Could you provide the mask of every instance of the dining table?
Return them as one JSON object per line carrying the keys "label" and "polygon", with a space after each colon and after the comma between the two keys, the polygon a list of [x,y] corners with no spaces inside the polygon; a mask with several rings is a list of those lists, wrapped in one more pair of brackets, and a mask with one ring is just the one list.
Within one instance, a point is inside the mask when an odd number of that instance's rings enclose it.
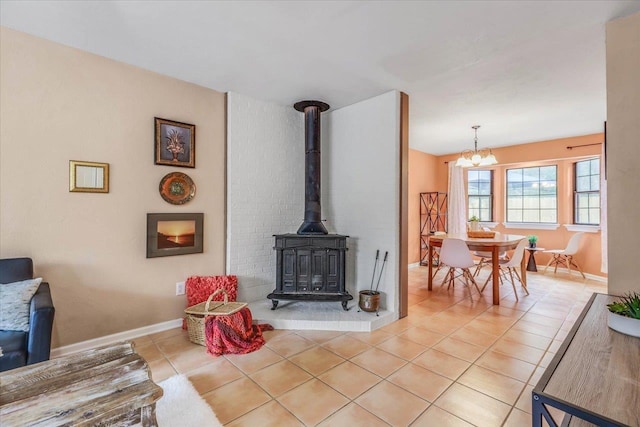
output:
{"label": "dining table", "polygon": [[[500,283],[499,272],[499,253],[516,247],[521,240],[527,237],[522,235],[497,233],[492,237],[469,237],[467,233],[454,234],[450,233],[440,235],[430,235],[428,239],[428,290],[431,291],[433,282],[433,257],[434,247],[441,247],[443,240],[447,238],[454,238],[464,240],[471,251],[476,251],[491,252],[493,300],[494,305],[500,305],[499,287]],[[523,255],[521,263],[521,280],[526,288],[526,277],[525,258]]]}

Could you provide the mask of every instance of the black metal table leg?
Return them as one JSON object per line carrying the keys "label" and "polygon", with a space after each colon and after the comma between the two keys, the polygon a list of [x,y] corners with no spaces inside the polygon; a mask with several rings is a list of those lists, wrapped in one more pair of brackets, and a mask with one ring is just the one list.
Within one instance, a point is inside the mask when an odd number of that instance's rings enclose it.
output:
{"label": "black metal table leg", "polygon": [[527,271],[536,272],[538,271],[535,259],[535,250],[531,250],[527,249],[529,253],[529,257],[526,269]]}

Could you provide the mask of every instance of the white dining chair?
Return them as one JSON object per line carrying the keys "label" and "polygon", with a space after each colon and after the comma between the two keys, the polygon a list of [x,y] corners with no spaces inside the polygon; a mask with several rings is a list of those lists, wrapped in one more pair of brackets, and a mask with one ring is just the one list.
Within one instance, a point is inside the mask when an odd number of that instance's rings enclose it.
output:
{"label": "white dining chair", "polygon": [[[435,259],[437,263],[437,267],[433,274],[433,277],[435,277],[442,267],[443,265],[441,261],[440,256],[441,247],[434,246],[433,250],[434,252],[434,259]],[[435,231],[433,236],[446,236],[446,232],[439,231]]]}
{"label": "white dining chair", "polygon": [[[500,267],[501,279],[502,277],[511,282],[517,302],[519,300],[515,285],[514,276],[515,275],[527,295],[529,294],[526,284],[522,280],[516,268],[520,268],[528,242],[527,239],[522,239],[516,247],[510,259],[504,260],[500,260],[499,269]],[[483,291],[486,286],[491,275],[484,284],[482,289]],[[506,273],[509,273],[510,280],[507,278]]]}
{"label": "white dining chair", "polygon": [[[467,244],[463,240],[451,238],[445,238],[442,242],[442,246],[440,252],[440,261],[449,269],[441,285],[448,281],[448,289],[454,284],[455,278],[462,276],[464,279],[464,283],[468,289],[471,301],[473,301],[471,289],[469,282],[473,284],[479,293],[482,293],[471,273],[469,269],[475,265]],[[456,276],[456,269],[460,269],[461,273]]]}
{"label": "white dining chair", "polygon": [[[480,271],[483,267],[488,265],[491,266],[492,262],[492,252],[488,251],[474,251],[472,254],[480,259],[473,274],[474,278],[477,277]],[[509,258],[506,251],[501,251],[498,256],[500,261],[507,261]],[[483,227],[483,231],[493,231],[487,227]],[[495,232],[496,236],[500,234],[499,232]],[[491,272],[489,276],[491,278]]]}
{"label": "white dining chair", "polygon": [[570,276],[572,271],[571,267],[574,266],[579,271],[583,278],[586,278],[581,268],[580,268],[572,257],[579,251],[580,242],[584,234],[583,232],[578,232],[571,237],[565,249],[544,250],[543,253],[550,253],[552,257],[547,264],[544,271],[545,275],[550,265],[554,265],[554,275],[557,271],[558,264],[564,264],[567,268]]}

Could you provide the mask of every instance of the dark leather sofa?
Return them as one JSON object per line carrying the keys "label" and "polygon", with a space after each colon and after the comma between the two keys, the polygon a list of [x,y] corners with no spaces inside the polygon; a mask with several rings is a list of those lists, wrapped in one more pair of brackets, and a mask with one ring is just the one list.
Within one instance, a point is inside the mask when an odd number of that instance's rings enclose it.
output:
{"label": "dark leather sofa", "polygon": [[[29,332],[0,330],[0,344],[3,354],[0,358],[0,372],[47,360],[50,358],[51,338],[54,314],[55,312],[48,283],[42,282],[31,300]],[[0,284],[17,282],[33,278],[33,264],[31,258],[14,258],[12,259],[0,259]]]}

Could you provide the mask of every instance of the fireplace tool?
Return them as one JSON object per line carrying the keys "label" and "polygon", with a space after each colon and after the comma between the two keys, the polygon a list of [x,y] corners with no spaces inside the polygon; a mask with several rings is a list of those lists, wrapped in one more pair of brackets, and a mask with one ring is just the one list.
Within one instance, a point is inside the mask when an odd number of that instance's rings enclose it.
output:
{"label": "fireplace tool", "polygon": [[378,292],[379,285],[388,256],[388,250],[385,254],[381,267],[377,283],[375,289],[372,287],[375,280],[376,270],[379,257],[379,250],[376,251],[376,259],[374,265],[374,269],[372,277],[371,286],[369,290],[364,290],[359,292],[359,311],[374,312],[379,316],[378,312],[379,308],[380,292]]}
{"label": "fireplace tool", "polygon": [[378,290],[380,282],[383,272],[384,268],[386,264],[388,255],[388,251],[386,251],[385,254],[381,268],[376,286],[375,291],[373,292],[378,292]]}
{"label": "fireplace tool", "polygon": [[379,250],[376,251],[376,256],[374,266],[371,282],[370,287],[370,291],[373,291],[373,287],[375,276],[377,265],[379,258]]}

